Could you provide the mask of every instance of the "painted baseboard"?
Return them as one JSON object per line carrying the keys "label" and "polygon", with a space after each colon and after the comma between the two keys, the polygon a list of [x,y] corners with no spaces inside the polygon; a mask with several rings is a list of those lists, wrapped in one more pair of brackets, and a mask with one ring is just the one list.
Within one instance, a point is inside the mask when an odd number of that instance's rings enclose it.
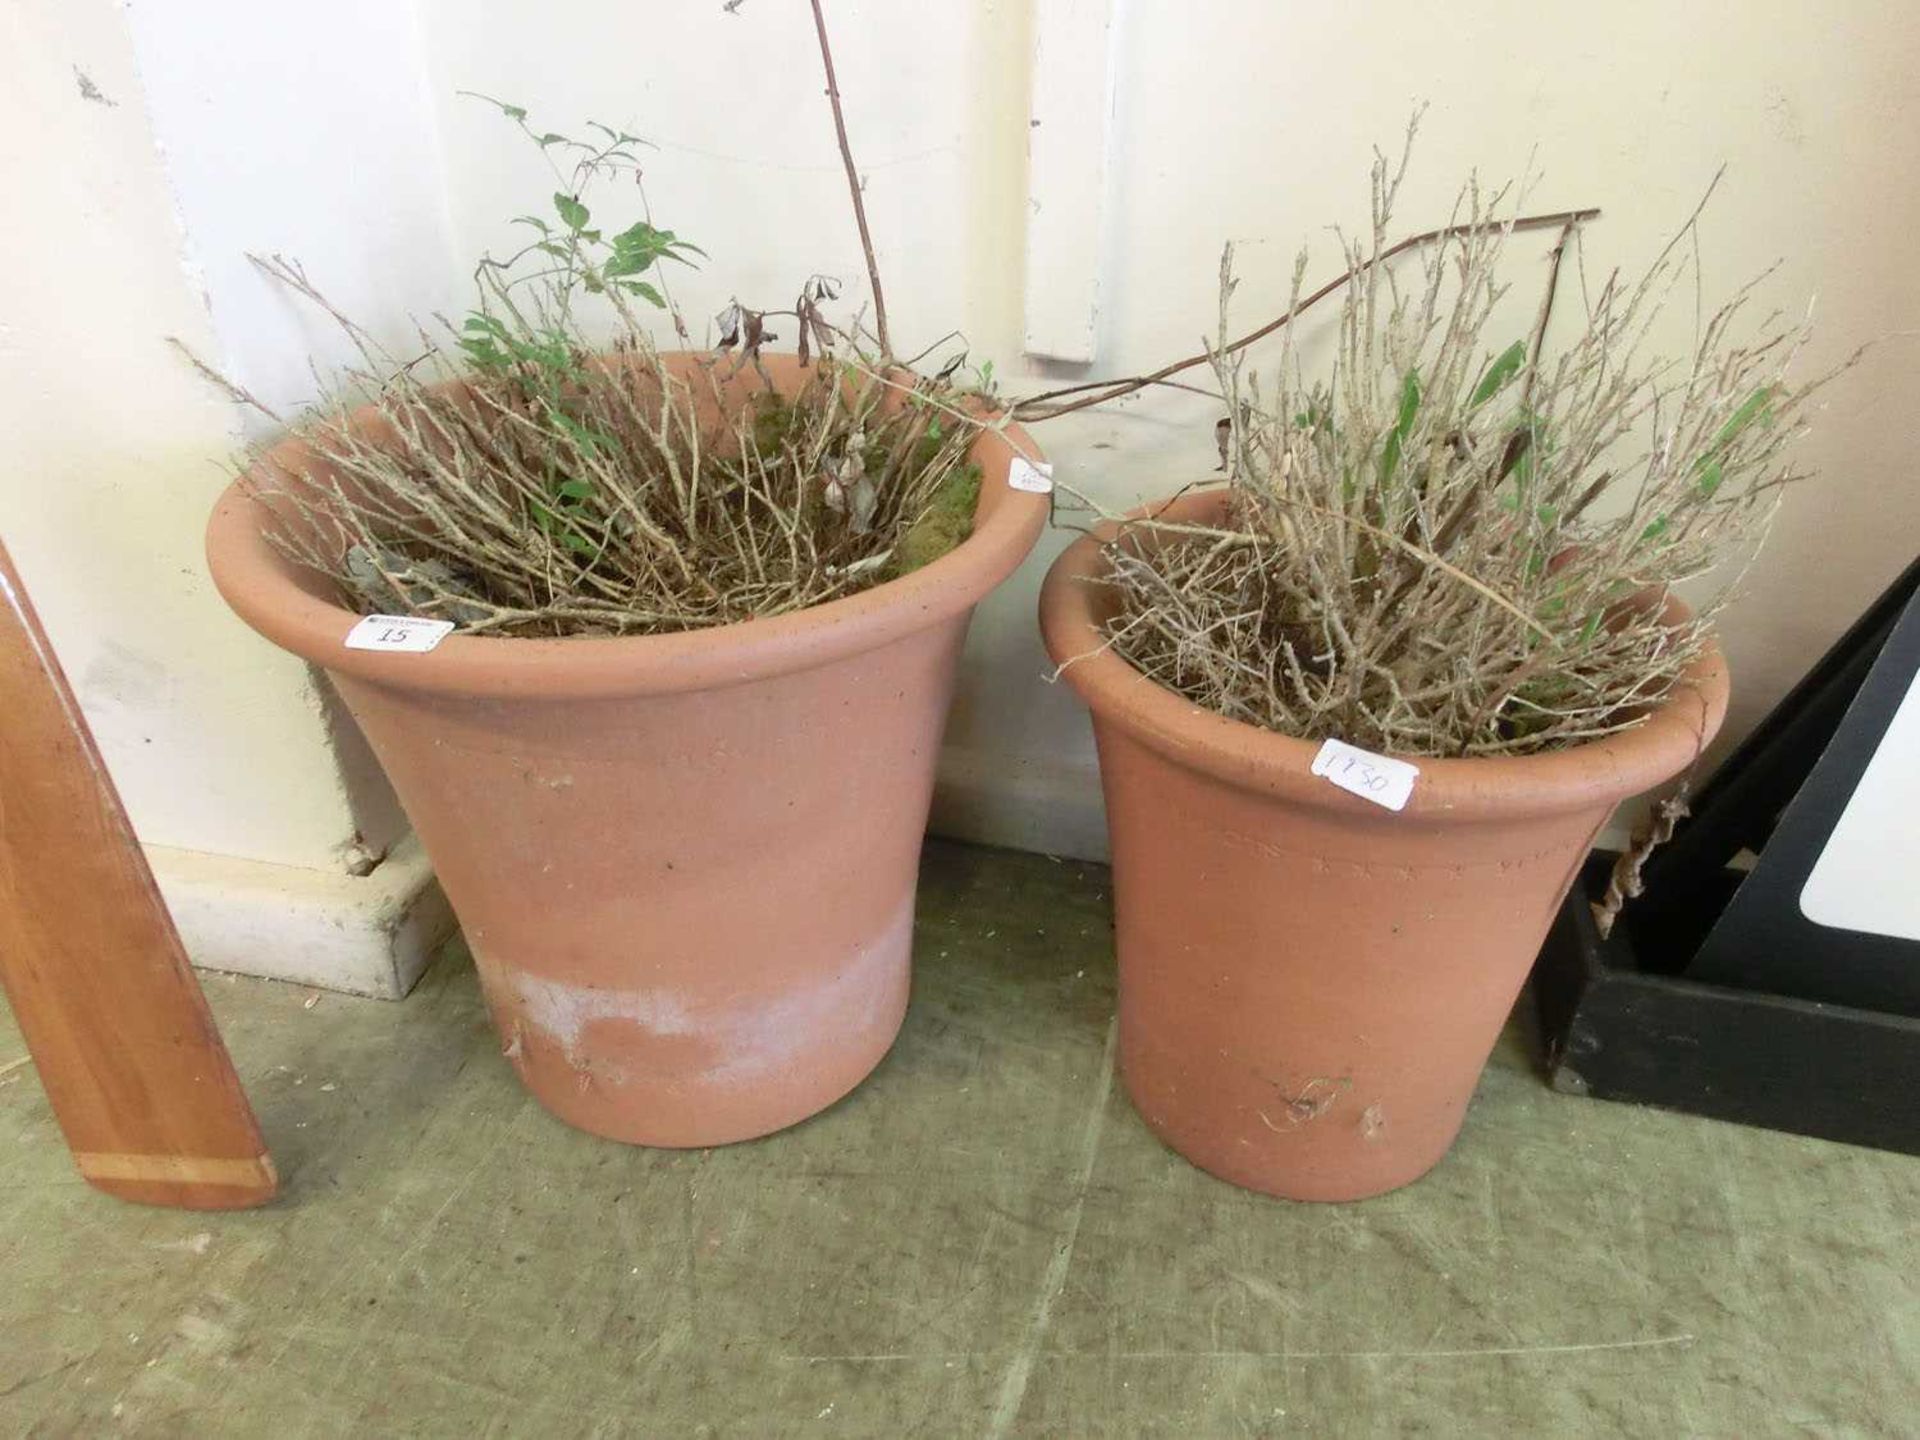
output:
{"label": "painted baseboard", "polygon": [[455,925],[454,918],[416,838],[409,834],[365,877],[159,847],[146,847],[146,855],[193,965],[380,998],[399,999],[406,995]]}
{"label": "painted baseboard", "polygon": [[1019,763],[948,747],[941,755],[929,827],[933,835],[1068,858],[1105,862],[1109,857],[1105,812],[1096,767],[1024,760]]}

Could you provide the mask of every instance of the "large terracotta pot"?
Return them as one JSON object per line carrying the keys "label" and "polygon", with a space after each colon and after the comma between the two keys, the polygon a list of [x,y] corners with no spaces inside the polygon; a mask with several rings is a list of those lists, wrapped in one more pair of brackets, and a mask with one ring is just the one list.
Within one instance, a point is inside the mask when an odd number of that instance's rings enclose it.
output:
{"label": "large terracotta pot", "polygon": [[[1099,537],[1082,538],[1051,567],[1039,604],[1048,650],[1092,710],[1111,835],[1119,969],[1121,1070],[1136,1109],[1168,1144],[1204,1169],[1243,1186],[1294,1199],[1349,1201],[1412,1182],[1440,1161],[1458,1133],[1479,1075],[1575,872],[1618,802],[1678,774],[1718,728],[1728,684],[1718,652],[1708,653],[1656,713],[1636,729],[1568,750],[1517,758],[1425,759],[1407,807],[1395,814],[1310,773],[1319,746],[1210,714],[1146,678],[1102,644],[1099,628],[1118,601],[1103,584]],[[1171,519],[1218,522],[1225,491],[1213,490],[1150,509]]]}
{"label": "large terracotta pot", "polygon": [[[605,1137],[660,1146],[707,1146],[766,1134],[812,1115],[854,1088],[888,1051],[905,1014],[918,857],[958,658],[974,605],[1022,561],[1047,518],[1048,499],[1008,488],[1009,441],[989,432],[973,452],[984,474],[974,533],[952,552],[909,576],[800,613],[687,633],[627,638],[520,639],[452,634],[428,654],[391,654],[344,648],[356,618],[319,577],[294,565],[265,539],[272,512],[239,481],[219,501],[208,528],[208,558],[219,590],[245,621],[269,639],[326,670],[381,760],[462,923],[505,1054],[537,1098],[561,1119]],[[300,474],[309,459],[290,441],[264,462]],[[791,388],[802,375],[790,357],[767,358],[777,384]]]}

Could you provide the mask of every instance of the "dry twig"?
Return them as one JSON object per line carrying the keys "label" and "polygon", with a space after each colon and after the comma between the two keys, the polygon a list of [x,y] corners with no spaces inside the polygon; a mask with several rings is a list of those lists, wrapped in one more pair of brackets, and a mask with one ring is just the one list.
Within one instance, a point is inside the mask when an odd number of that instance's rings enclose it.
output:
{"label": "dry twig", "polygon": [[884,361],[892,356],[886,309],[879,272],[864,205],[863,186],[852,154],[838,87],[821,0],[812,0],[812,8],[838,144],[846,173],[852,205],[862,246],[874,302],[875,332]]}
{"label": "dry twig", "polygon": [[1628,899],[1637,898],[1644,892],[1643,869],[1654,851],[1671,840],[1679,823],[1691,814],[1684,783],[1678,792],[1656,803],[1650,824],[1617,859],[1610,874],[1608,886],[1601,900],[1590,906],[1599,937],[1604,940],[1608,937]]}
{"label": "dry twig", "polygon": [[[1506,196],[1467,185],[1451,224],[1390,244],[1386,232],[1407,159],[1374,165],[1371,234],[1350,241],[1332,359],[1313,378],[1305,375],[1289,323],[1330,289],[1302,294],[1303,256],[1287,314],[1255,334],[1280,334],[1278,371],[1265,384],[1242,367],[1245,338],[1229,342],[1232,250],[1222,259],[1220,343],[1210,356],[1229,410],[1220,445],[1227,482],[1226,517],[1214,526],[1133,521],[1106,548],[1120,604],[1108,630],[1114,648],[1143,672],[1218,714],[1305,738],[1335,737],[1390,753],[1431,756],[1523,753],[1578,743],[1635,724],[1698,655],[1724,591],[1678,626],[1663,617],[1665,596],[1759,543],[1783,485],[1797,477],[1786,452],[1816,385],[1789,387],[1785,374],[1804,330],[1770,320],[1740,339],[1752,285],[1703,320],[1694,353],[1679,362],[1646,358],[1645,339],[1684,263],[1672,245],[1637,283],[1612,275],[1590,300],[1583,330],[1554,357],[1542,353],[1562,253],[1585,210],[1528,220],[1560,228],[1532,332],[1503,345],[1495,334],[1505,244],[1521,222],[1501,217]],[[1418,274],[1404,282],[1389,261],[1417,250]]]}
{"label": "dry twig", "polygon": [[[1172,376],[1244,350],[1284,328],[1321,301],[1341,291],[1361,274],[1359,269],[1350,268],[1291,305],[1286,313],[1217,348],[1177,360],[1148,374],[1124,379],[1084,382],[1023,397],[1012,405],[1013,417],[1021,422],[1037,422],[1106,403],[1148,387],[1167,384]],[[1495,222],[1482,221],[1436,228],[1402,239],[1364,262],[1365,267],[1384,263],[1413,249],[1463,238],[1478,229],[1500,228],[1513,233],[1560,226],[1565,232],[1602,214],[1598,207],[1526,216]]]}

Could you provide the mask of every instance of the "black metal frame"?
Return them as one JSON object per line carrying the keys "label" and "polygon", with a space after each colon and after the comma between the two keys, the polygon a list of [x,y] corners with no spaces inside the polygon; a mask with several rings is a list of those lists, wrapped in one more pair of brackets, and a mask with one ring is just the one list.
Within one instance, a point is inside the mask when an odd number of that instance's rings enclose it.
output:
{"label": "black metal frame", "polygon": [[[1646,896],[1629,904],[1607,940],[1599,937],[1589,906],[1605,889],[1612,857],[1596,853],[1573,888],[1535,968],[1534,991],[1552,1082],[1561,1090],[1661,1105],[1746,1123],[1920,1154],[1920,943],[1817,925],[1799,912],[1800,890],[1920,668],[1920,564],[1918,559],[1735,751],[1698,797],[1693,816],[1646,865]],[[1729,864],[1744,849],[1760,857],[1746,875]]]}

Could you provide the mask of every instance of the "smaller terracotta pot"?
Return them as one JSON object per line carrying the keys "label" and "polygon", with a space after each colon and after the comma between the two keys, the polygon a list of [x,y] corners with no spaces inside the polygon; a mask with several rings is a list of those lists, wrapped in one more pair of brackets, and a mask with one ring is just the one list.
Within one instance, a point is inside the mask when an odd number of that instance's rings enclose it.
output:
{"label": "smaller terracotta pot", "polygon": [[[1393,813],[1311,774],[1318,745],[1223,718],[1150,681],[1104,645],[1100,627],[1117,605],[1099,548],[1111,526],[1065,550],[1046,578],[1039,607],[1048,650],[1092,710],[1111,835],[1120,985],[1120,1063],[1127,1090],[1147,1124],[1184,1157],[1226,1180],[1274,1195],[1307,1200],[1355,1200],[1408,1184],[1438,1163],[1456,1137],[1483,1066],[1580,863],[1619,802],[1666,781],[1692,762],[1723,719],[1728,677],[1717,650],[1709,650],[1655,712],[1637,728],[1571,749],[1523,757],[1414,760],[1421,771],[1406,809]],[[1169,519],[1217,524],[1226,493],[1215,489],[1148,509]]]}

